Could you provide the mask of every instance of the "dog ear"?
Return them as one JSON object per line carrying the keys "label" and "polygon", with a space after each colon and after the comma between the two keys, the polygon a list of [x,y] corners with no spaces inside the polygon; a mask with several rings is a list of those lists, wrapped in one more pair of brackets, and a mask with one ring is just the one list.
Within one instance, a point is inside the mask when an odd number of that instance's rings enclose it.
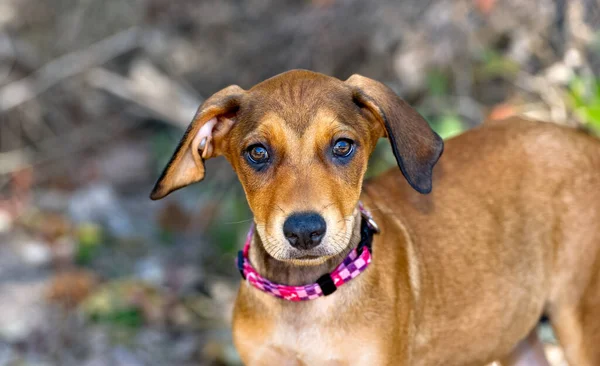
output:
{"label": "dog ear", "polygon": [[154,200],[161,199],[173,191],[202,180],[205,174],[204,160],[222,154],[222,147],[226,136],[236,122],[236,114],[245,91],[235,84],[216,93],[204,102],[198,110],[177,147],[172,157],[151,192],[150,198]]}
{"label": "dog ear", "polygon": [[355,103],[371,112],[383,127],[386,135],[390,141],[393,152],[399,167],[410,185],[417,191],[423,194],[429,193],[432,188],[432,170],[443,151],[443,140],[429,126],[426,120],[415,110],[385,85],[377,81],[355,74],[344,82],[353,88],[353,96]]}

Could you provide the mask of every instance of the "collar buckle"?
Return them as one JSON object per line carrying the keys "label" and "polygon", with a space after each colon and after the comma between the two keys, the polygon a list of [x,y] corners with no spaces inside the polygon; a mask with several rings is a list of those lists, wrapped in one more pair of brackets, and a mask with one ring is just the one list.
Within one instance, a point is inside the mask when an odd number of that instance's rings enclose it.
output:
{"label": "collar buckle", "polygon": [[373,230],[374,233],[379,233],[380,231],[379,227],[371,216],[365,216],[365,218],[369,227]]}
{"label": "collar buckle", "polygon": [[240,273],[243,279],[246,280],[246,277],[244,271],[244,254],[242,250],[240,250],[239,252],[238,250],[237,261],[237,266]]}
{"label": "collar buckle", "polygon": [[322,291],[324,296],[327,296],[333,293],[337,290],[337,287],[334,282],[333,279],[329,273],[326,273],[317,279],[316,282],[318,284]]}

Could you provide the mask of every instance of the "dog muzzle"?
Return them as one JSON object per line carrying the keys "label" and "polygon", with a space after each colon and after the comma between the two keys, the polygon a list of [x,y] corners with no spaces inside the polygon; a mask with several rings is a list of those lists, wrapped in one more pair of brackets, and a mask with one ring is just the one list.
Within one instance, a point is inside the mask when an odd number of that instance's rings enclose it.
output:
{"label": "dog muzzle", "polygon": [[361,241],[333,271],[322,276],[314,283],[300,286],[291,286],[273,283],[258,274],[251,264],[249,258],[250,245],[254,234],[254,225],[252,225],[247,235],[243,250],[238,252],[237,265],[242,277],[254,287],[275,297],[291,301],[303,301],[315,299],[322,296],[327,296],[333,293],[341,286],[359,275],[367,269],[372,259],[372,242],[374,234],[378,233],[379,229],[368,210],[367,211],[359,201],[359,207],[362,219],[361,224]]}

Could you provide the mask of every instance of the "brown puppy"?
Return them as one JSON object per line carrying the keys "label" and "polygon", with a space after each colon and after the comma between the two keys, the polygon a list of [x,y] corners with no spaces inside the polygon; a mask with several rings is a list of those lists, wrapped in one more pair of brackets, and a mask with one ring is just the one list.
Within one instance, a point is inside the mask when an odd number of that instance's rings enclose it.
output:
{"label": "brown puppy", "polygon": [[[243,185],[257,227],[250,249],[250,262],[263,277],[280,284],[297,285],[315,282],[322,274],[331,272],[360,240],[359,198],[372,212],[381,230],[372,243],[373,262],[367,270],[329,296],[299,303],[278,299],[243,282],[236,302],[234,318],[234,340],[245,365],[482,365],[498,359],[510,364],[524,362],[532,332],[544,311],[549,317],[572,366],[600,366],[600,142],[574,130],[516,119],[486,124],[446,142],[445,153],[431,173],[442,152],[443,143],[421,116],[381,83],[356,75],[344,81],[308,71],[291,71],[262,82],[248,91],[232,85],[215,94],[202,105],[151,195],[156,200],[174,190],[204,179],[203,160],[221,154],[229,160]],[[402,173],[396,168],[362,186],[368,159],[380,136],[389,138]],[[308,213],[323,229],[306,238],[287,234],[286,222]]]}

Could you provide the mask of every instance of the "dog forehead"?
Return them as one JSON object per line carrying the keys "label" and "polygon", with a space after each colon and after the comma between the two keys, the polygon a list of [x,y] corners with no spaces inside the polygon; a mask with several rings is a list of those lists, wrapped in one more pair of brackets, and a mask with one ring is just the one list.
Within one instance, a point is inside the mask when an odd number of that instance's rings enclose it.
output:
{"label": "dog forehead", "polygon": [[292,70],[274,76],[259,83],[250,89],[250,92],[263,92],[281,94],[287,94],[292,97],[291,92],[301,93],[304,92],[317,91],[326,86],[341,86],[345,84],[338,79],[330,76],[306,70]]}
{"label": "dog forehead", "polygon": [[356,113],[356,108],[353,103],[351,90],[341,80],[321,74],[302,70],[293,70],[266,80],[252,88],[243,100],[240,110],[243,122],[245,133],[249,133],[257,128],[262,124],[273,120],[273,116],[278,116],[277,120],[285,125],[299,136],[303,136],[312,124],[321,122],[324,118],[335,119],[342,123],[346,122],[352,118],[352,113]]}
{"label": "dog forehead", "polygon": [[271,112],[266,113],[261,119],[256,131],[265,136],[279,136],[288,140],[293,139],[305,145],[311,145],[313,141],[333,134],[337,131],[342,130],[345,125],[341,123],[337,113],[325,107],[321,107],[312,113],[312,117],[306,118],[307,123],[302,126],[302,131],[298,130],[296,123],[290,122],[295,119],[285,120],[279,113]]}

